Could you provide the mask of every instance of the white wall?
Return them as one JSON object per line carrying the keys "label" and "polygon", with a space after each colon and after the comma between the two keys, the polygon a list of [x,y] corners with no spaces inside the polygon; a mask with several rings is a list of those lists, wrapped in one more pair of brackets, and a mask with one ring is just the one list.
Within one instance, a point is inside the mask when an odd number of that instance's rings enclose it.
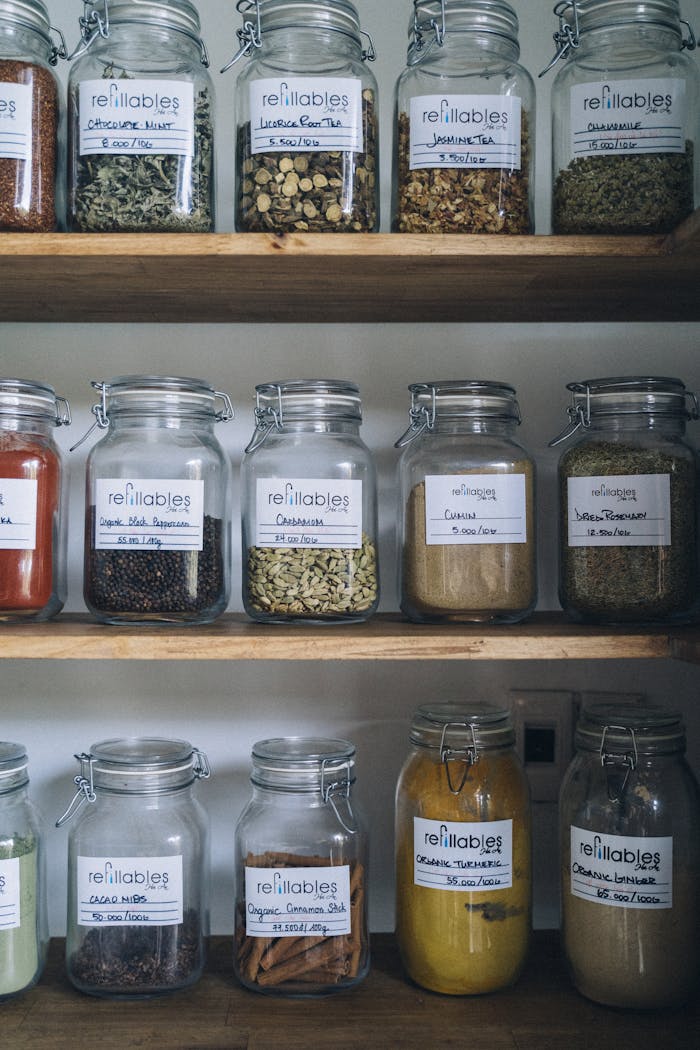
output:
{"label": "white wall", "polygon": [[[372,826],[372,928],[392,927],[392,789],[405,752],[408,722],[417,703],[436,698],[479,696],[502,701],[511,688],[614,689],[645,691],[654,699],[680,705],[689,720],[692,764],[700,771],[700,707],[696,700],[697,667],[669,662],[493,662],[377,664],[147,663],[2,661],[0,738],[23,741],[30,750],[33,793],[52,825],[71,795],[75,753],[111,735],[156,733],[186,737],[209,754],[215,775],[199,789],[213,821],[214,932],[229,932],[232,925],[231,847],[235,820],[247,797],[250,746],[262,736],[312,732],[347,736],[359,746],[359,789]],[[126,314],[120,325],[0,324],[0,373],[47,380],[71,400],[76,424],[57,438],[66,450],[90,425],[91,380],[134,371],[200,375],[233,394],[238,419],[218,429],[220,438],[236,465],[252,429],[252,393],[255,382],[317,373],[355,378],[364,393],[364,437],[376,453],[381,470],[380,500],[383,609],[396,608],[393,562],[395,440],[407,423],[407,383],[426,378],[475,377],[507,380],[517,387],[524,418],[521,439],[536,455],[540,464],[542,577],[541,608],[556,608],[553,468],[555,460],[546,443],[563,426],[567,381],[601,375],[645,372],[680,375],[691,388],[700,389],[699,324],[525,325],[480,324],[291,326],[285,325],[130,325]],[[380,57],[374,68],[380,84],[384,229],[388,228],[393,84],[404,63],[411,0],[358,0],[364,27],[371,31]],[[199,0],[218,93],[219,227],[231,230],[233,133],[231,107],[236,75],[217,72],[234,51],[238,20],[232,0]],[[536,807],[536,924],[556,924],[555,806]],[[535,75],[553,55],[553,0],[514,0],[521,19],[522,61]],[[70,610],[81,610],[83,470],[88,444],[72,454]],[[539,82],[537,229],[546,233],[549,185],[548,96],[552,73]],[[52,932],[64,931],[66,830],[49,830]],[[54,21],[75,44],[81,0],[48,0]],[[700,33],[700,0],[683,0],[684,12]],[[236,550],[234,580],[240,580],[240,557]],[[237,585],[232,608],[240,609]]]}

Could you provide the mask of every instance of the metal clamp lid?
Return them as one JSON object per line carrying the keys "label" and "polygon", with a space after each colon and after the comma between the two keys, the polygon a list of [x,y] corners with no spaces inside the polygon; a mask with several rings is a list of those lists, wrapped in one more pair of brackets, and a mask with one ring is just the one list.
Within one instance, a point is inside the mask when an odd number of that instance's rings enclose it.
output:
{"label": "metal clamp lid", "polygon": [[[59,58],[67,58],[68,54],[65,39],[61,30],[51,25],[49,14],[45,4],[39,0],[0,0],[0,20],[5,20],[13,24],[33,31],[40,35],[46,43],[48,51],[47,59],[50,65],[56,65]],[[57,34],[61,42],[57,45],[52,39],[51,33]]]}
{"label": "metal clamp lid", "polygon": [[519,47],[518,35],[519,25],[517,14],[507,0],[414,0],[414,12],[409,27],[408,66],[416,65],[429,55],[435,46],[444,48],[449,32],[478,32],[499,35]]}
{"label": "metal clamp lid", "polygon": [[68,58],[72,60],[85,54],[98,38],[108,39],[110,35],[110,23],[144,25],[159,27],[183,34],[199,46],[201,62],[205,67],[209,67],[209,58],[205,44],[200,35],[200,21],[198,12],[190,0],[83,0],[84,6],[83,15],[78,18],[82,39]]}
{"label": "metal clamp lid", "polygon": [[72,420],[70,408],[67,399],[56,394],[53,388],[47,384],[16,378],[0,378],[0,417],[7,416],[48,420],[58,427],[71,425]]}
{"label": "metal clamp lid", "polygon": [[256,406],[254,410],[255,429],[252,438],[244,450],[247,455],[259,448],[273,431],[281,432],[287,424],[297,421],[322,420],[334,420],[361,423],[362,417],[360,393],[357,385],[347,380],[299,380],[267,382],[256,386]]}
{"label": "metal clamp lid", "polygon": [[395,443],[394,448],[402,448],[425,432],[434,430],[440,417],[508,420],[520,426],[522,419],[514,388],[505,383],[479,380],[447,380],[417,383],[409,385],[411,400],[409,412],[410,425]]}

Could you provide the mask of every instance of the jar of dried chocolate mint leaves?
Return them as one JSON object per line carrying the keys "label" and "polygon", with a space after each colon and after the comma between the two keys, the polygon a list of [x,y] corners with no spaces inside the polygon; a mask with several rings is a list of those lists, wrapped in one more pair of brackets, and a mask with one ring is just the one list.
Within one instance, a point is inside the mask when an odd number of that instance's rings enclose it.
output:
{"label": "jar of dried chocolate mint leaves", "polygon": [[699,609],[698,568],[698,469],[696,453],[685,438],[686,421],[698,418],[698,401],[679,378],[633,376],[590,380],[567,385],[572,394],[568,428],[550,443],[573,441],[559,459],[560,572],[559,593],[562,606],[571,619],[586,622],[659,623],[693,620]]}
{"label": "jar of dried chocolate mint leaves", "polygon": [[242,231],[282,233],[289,232],[373,232],[379,227],[378,106],[376,81],[366,64],[376,57],[371,39],[361,31],[358,13],[351,0],[238,0],[236,7],[244,16],[244,25],[238,32],[241,48],[225,69],[246,55],[251,60],[237,81],[236,228]]}
{"label": "jar of dried chocolate mint leaves", "polygon": [[113,624],[201,624],[215,619],[226,607],[229,595],[230,557],[229,462],[213,431],[216,424],[234,416],[230,398],[202,380],[182,377],[131,375],[93,383],[101,398],[93,407],[96,425],[106,433],[88,455],[86,474],[86,503],[84,597],[89,610],[100,621]]}
{"label": "jar of dried chocolate mint leaves", "polygon": [[557,234],[645,234],[669,232],[693,211],[700,170],[697,159],[698,109],[700,101],[700,72],[687,53],[696,47],[693,30],[682,18],[678,0],[566,0],[555,5],[560,25],[554,37],[559,49],[550,66],[565,58],[552,86],[553,146],[553,232]]}
{"label": "jar of dried chocolate mint leaves", "polygon": [[526,234],[534,231],[533,212],[535,141],[535,92],[531,75],[519,64],[518,18],[511,5],[503,0],[414,0],[414,12],[409,24],[408,66],[399,78],[396,91],[397,151],[394,166],[393,229],[409,233],[497,233]]}

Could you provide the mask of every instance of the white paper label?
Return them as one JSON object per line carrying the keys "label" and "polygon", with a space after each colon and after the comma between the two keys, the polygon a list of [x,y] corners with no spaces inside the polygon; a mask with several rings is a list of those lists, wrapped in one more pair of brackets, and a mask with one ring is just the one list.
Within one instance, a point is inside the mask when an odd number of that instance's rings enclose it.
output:
{"label": "white paper label", "polygon": [[653,475],[636,475],[577,477],[568,477],[568,542],[570,547],[595,546],[670,546],[671,540],[670,476],[666,474]]}
{"label": "white paper label", "polygon": [[261,478],[257,480],[256,493],[257,510],[255,544],[260,547],[302,547],[360,549],[362,545],[362,480]]}
{"label": "white paper label", "polygon": [[182,855],[162,857],[77,857],[77,890],[78,924],[84,926],[108,926],[129,925],[160,926],[181,924],[183,920],[183,864]]}
{"label": "white paper label", "polygon": [[418,886],[454,891],[483,892],[512,887],[512,820],[485,822],[470,822],[438,821],[414,817],[414,883]]}
{"label": "white paper label", "polygon": [[0,82],[0,158],[31,161],[32,105],[32,90],[29,85]]}
{"label": "white paper label", "polygon": [[201,551],[203,547],[203,510],[204,482],[175,479],[98,479],[95,484],[95,549],[121,549],[125,547],[145,547],[168,551]]}
{"label": "white paper label", "polygon": [[79,147],[81,155],[104,154],[125,155],[173,155],[186,157],[194,155],[194,85],[188,80],[122,79],[85,80],[79,83]]}
{"label": "white paper label", "polygon": [[571,825],[571,892],[574,896],[597,903],[621,908],[670,909],[673,903],[673,837],[639,837],[598,834]]}
{"label": "white paper label", "polygon": [[413,97],[410,102],[410,170],[430,168],[497,168],[511,170],[521,170],[521,98],[498,95],[427,95]]}
{"label": "white paper label", "polygon": [[488,544],[524,543],[527,539],[525,476],[496,474],[461,475],[426,475],[425,482],[426,523],[426,545]]}
{"label": "white paper label", "polygon": [[653,78],[649,79],[629,79],[581,84],[571,87],[571,148],[573,157],[635,153],[685,153],[686,101],[685,80],[670,78]]}
{"label": "white paper label", "polygon": [[247,935],[261,937],[334,936],[351,934],[350,903],[350,865],[320,867],[245,868],[246,930]]}
{"label": "white paper label", "polygon": [[20,863],[19,858],[0,860],[0,932],[21,927],[20,898]]}
{"label": "white paper label", "polygon": [[282,76],[251,81],[250,85],[251,149],[253,154],[272,152],[307,152],[324,151],[361,152],[363,148],[362,89],[361,81],[355,78],[297,77]]}
{"label": "white paper label", "polygon": [[0,478],[0,549],[11,550],[34,550],[36,546],[36,534],[38,483],[37,479],[10,479]]}

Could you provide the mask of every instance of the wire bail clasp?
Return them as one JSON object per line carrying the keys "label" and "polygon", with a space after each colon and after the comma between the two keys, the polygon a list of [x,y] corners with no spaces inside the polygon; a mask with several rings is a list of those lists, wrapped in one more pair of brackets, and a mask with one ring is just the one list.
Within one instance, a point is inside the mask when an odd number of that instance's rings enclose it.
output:
{"label": "wire bail clasp", "polygon": [[80,762],[81,772],[73,778],[77,790],[68,807],[61,817],[56,820],[55,826],[59,828],[69,821],[86,802],[91,804],[96,801],[96,794],[94,790],[93,775],[93,767],[95,759],[91,755],[84,753],[76,754],[75,758]]}
{"label": "wire bail clasp", "polygon": [[[357,821],[351,804],[350,795],[351,781],[349,764],[345,765],[344,770],[339,768],[333,760],[323,759],[321,766],[321,793],[324,803],[330,805],[339,823],[348,834],[355,835],[358,831]],[[333,764],[332,779],[326,781],[329,774],[328,765]]]}
{"label": "wire bail clasp", "polygon": [[[470,768],[478,759],[478,749],[474,727],[473,723],[445,723],[442,731],[440,747],[440,755],[441,761],[445,768],[448,785],[451,794],[456,795],[460,794],[468,778]],[[447,741],[447,733],[450,728],[467,729],[471,732],[472,743],[462,748],[452,748]],[[457,787],[453,785],[450,762],[460,761],[464,767],[461,779]]]}
{"label": "wire bail clasp", "polygon": [[237,0],[236,10],[244,15],[251,11],[255,10],[255,20],[245,19],[242,27],[235,32],[240,45],[239,49],[229,61],[219,70],[222,74],[227,71],[243,57],[250,54],[253,50],[261,48],[261,24],[259,0]]}
{"label": "wire bail clasp", "polygon": [[84,0],[84,10],[78,21],[81,32],[81,41],[67,58],[72,60],[83,55],[98,37],[109,38],[109,0]]}
{"label": "wire bail clasp", "polygon": [[[408,47],[408,65],[415,65],[432,50],[433,46],[444,47],[447,32],[446,23],[446,0],[440,0],[440,14],[438,18],[430,18],[428,22],[420,22],[418,15],[418,6],[421,0],[414,0],[413,35]],[[424,39],[424,33],[432,29],[433,38],[426,43]]]}
{"label": "wire bail clasp", "polygon": [[[611,802],[620,802],[625,791],[630,775],[636,768],[638,761],[638,751],[634,729],[622,726],[606,725],[603,729],[600,751],[601,766],[606,770],[608,797]],[[631,747],[626,750],[615,752],[606,750],[606,737],[609,731],[629,733]],[[611,775],[615,770],[620,771],[619,766],[624,770],[624,775],[619,788],[614,785]]]}
{"label": "wire bail clasp", "polygon": [[[557,47],[557,51],[551,61],[537,76],[543,77],[559,60],[567,56],[569,52],[578,48],[580,43],[580,36],[577,0],[559,0],[553,10],[559,19],[559,29],[552,35]],[[566,19],[565,15],[569,8],[573,12],[573,28]]]}
{"label": "wire bail clasp", "polygon": [[[411,405],[409,411],[410,424],[408,428],[394,444],[394,448],[402,448],[409,444],[427,430],[434,429],[437,412],[437,399],[435,387],[427,384],[414,384],[411,388]],[[430,406],[420,403],[419,397],[430,391],[431,402]]]}

